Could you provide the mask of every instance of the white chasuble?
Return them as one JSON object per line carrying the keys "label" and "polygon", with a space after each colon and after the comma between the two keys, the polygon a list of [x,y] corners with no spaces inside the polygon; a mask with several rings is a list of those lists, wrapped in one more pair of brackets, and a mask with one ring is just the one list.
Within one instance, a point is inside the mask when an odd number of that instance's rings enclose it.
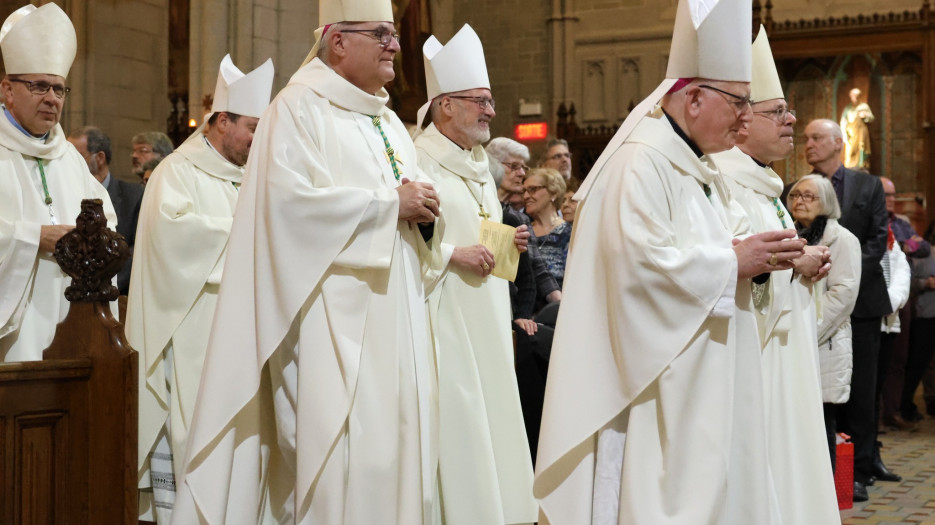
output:
{"label": "white chasuble", "polygon": [[502,222],[502,210],[497,198],[496,186],[488,169],[488,159],[482,146],[465,151],[439,132],[431,123],[415,141],[420,167],[434,183],[438,192],[444,231],[440,238],[443,252],[448,255],[440,266],[429,270],[427,281],[429,319],[436,342],[439,391],[439,480],[444,524],[451,525],[530,523],[536,521],[538,510],[532,494],[533,470],[523,420],[514,368],[510,302],[507,281],[493,276],[483,277],[448,265],[452,249],[478,244],[483,214],[490,215],[489,221]]}
{"label": "white chasuble", "polygon": [[773,517],[767,486],[746,487],[765,465],[765,458],[755,459],[759,437],[747,433],[764,425],[755,421],[762,408],[761,384],[756,365],[760,355],[749,280],[738,280],[732,237],[743,219],[734,217],[728,191],[709,158],[698,158],[658,110],[643,118],[597,173],[579,206],[570,248],[563,295],[552,351],[539,443],[535,490],[541,506],[540,524],[700,525],[745,523],[770,524]]}
{"label": "white chasuble", "polygon": [[[128,303],[126,331],[129,344],[141,354],[139,368],[140,379],[138,461],[141,488],[150,487],[149,462],[161,430],[169,423],[168,432],[175,482],[181,481],[186,445],[221,280],[224,258],[243,170],[225,159],[207,143],[203,134],[196,133],[160,163],[150,178],[142,201]],[[164,515],[159,521],[168,521]]]}
{"label": "white chasuble", "polygon": [[255,135],[237,207],[187,453],[185,481],[180,485],[172,521],[176,524],[313,523],[317,525],[428,524],[434,518],[437,426],[433,357],[426,323],[419,256],[427,249],[418,228],[398,220],[398,184],[385,142],[393,148],[400,178],[418,179],[415,151],[402,123],[385,105],[389,97],[383,89],[376,96],[363,93],[316,58],[300,69],[264,112]]}
{"label": "white chasuble", "polygon": [[[28,136],[12,124],[0,107],[0,361],[22,361],[41,360],[43,350],[51,343],[57,324],[63,320],[70,306],[63,294],[70,281],[51,254],[38,251],[41,227],[54,224],[74,225],[83,199],[101,199],[109,228],[116,229],[116,215],[107,191],[90,173],[84,159],[66,139],[60,125],[56,125],[45,140]],[[46,192],[52,203],[46,205]]]}
{"label": "white chasuble", "polygon": [[[811,293],[812,287],[808,278],[793,275],[791,270],[773,272],[764,287],[762,298],[755,306],[763,350],[762,368],[764,384],[768,458],[783,524],[820,525],[840,523],[832,471],[828,457],[822,405],[815,306]],[[783,180],[768,167],[763,167],[737,148],[713,156],[715,162],[732,191],[732,196],[745,210],[754,233],[793,228],[793,219],[779,199],[783,188]]]}

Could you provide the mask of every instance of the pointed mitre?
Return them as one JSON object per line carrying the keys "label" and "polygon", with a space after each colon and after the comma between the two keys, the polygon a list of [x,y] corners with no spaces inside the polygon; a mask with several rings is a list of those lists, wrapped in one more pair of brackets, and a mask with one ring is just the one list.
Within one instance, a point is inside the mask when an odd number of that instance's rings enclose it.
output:
{"label": "pointed mitre", "polygon": [[761,24],[758,35],[752,45],[752,61],[751,98],[757,102],[785,98],[765,28]]}
{"label": "pointed mitre", "polygon": [[444,46],[432,35],[423,46],[423,54],[426,76],[426,84],[429,101],[441,94],[461,91],[478,88],[490,88],[483,47],[478,34],[467,23]]}
{"label": "pointed mitre", "polygon": [[319,26],[314,32],[315,40],[312,49],[302,65],[307,64],[317,55],[323,34],[327,26],[340,22],[390,22],[394,20],[391,0],[322,0],[319,4]]}
{"label": "pointed mitre", "polygon": [[749,82],[751,78],[752,3],[748,0],[679,0],[673,33],[666,79],[647,97],[632,110],[597,160],[574,198],[579,201],[585,198],[597,177],[592,175],[601,173],[605,164],[626,140],[641,119],[650,114],[666,93],[677,88],[679,79],[703,78],[715,80]]}
{"label": "pointed mitre", "polygon": [[423,55],[425,68],[428,102],[419,109],[417,116],[418,129],[421,129],[424,118],[433,99],[442,94],[481,88],[491,89],[482,44],[477,33],[466,23],[444,47],[433,34],[423,45]]}
{"label": "pointed mitre", "polygon": [[666,77],[671,79],[686,78],[702,78],[715,80],[749,82],[751,77],[750,54],[752,6],[750,0],[680,0],[677,10]]}
{"label": "pointed mitre", "polygon": [[212,109],[214,113],[223,111],[245,116],[259,118],[269,103],[274,74],[274,67],[270,58],[256,69],[246,74],[236,67],[228,54],[224,58],[221,63],[217,81]]}
{"label": "pointed mitre", "polygon": [[0,28],[0,49],[2,53],[6,74],[48,74],[66,77],[76,56],[77,42],[74,26],[64,11],[54,3],[49,3],[37,8],[30,4],[19,8],[8,17]]}

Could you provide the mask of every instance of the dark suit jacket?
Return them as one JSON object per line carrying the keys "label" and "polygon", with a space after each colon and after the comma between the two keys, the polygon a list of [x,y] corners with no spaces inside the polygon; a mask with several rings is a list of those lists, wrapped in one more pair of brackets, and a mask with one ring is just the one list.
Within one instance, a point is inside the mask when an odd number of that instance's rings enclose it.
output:
{"label": "dark suit jacket", "polygon": [[118,218],[117,232],[124,236],[129,246],[131,254],[130,258],[118,274],[118,288],[121,295],[126,295],[129,289],[130,275],[135,237],[143,191],[143,186],[140,184],[127,182],[117,179],[112,173],[108,191],[110,197]]}
{"label": "dark suit jacket", "polygon": [[838,222],[857,237],[861,244],[862,260],[862,271],[859,292],[855,307],[852,313],[853,317],[864,318],[881,317],[892,312],[884,276],[880,262],[886,249],[888,217],[885,205],[884,191],[879,177],[841,167],[844,173],[843,202],[841,202],[842,216]]}

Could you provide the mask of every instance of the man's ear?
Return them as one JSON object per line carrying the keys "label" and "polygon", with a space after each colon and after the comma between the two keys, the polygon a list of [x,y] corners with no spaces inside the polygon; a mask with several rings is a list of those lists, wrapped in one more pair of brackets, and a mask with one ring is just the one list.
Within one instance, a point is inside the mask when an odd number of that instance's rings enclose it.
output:
{"label": "man's ear", "polygon": [[215,122],[215,126],[223,133],[227,131],[227,130],[231,124],[231,121],[227,112],[219,112],[218,117]]}
{"label": "man's ear", "polygon": [[4,77],[0,82],[0,95],[2,95],[3,101],[6,106],[10,107],[13,96],[12,93],[13,84],[8,78]]}
{"label": "man's ear", "polygon": [[440,108],[443,114],[451,118],[454,112],[452,98],[448,96],[442,96],[440,102]]}
{"label": "man's ear", "polygon": [[684,105],[685,114],[696,118],[703,103],[701,95],[701,89],[697,86],[691,85],[685,88],[684,97],[685,100]]}
{"label": "man's ear", "polygon": [[343,35],[340,31],[333,31],[326,35],[326,41],[322,43],[330,46],[330,54],[343,58],[347,54],[347,50],[345,46],[345,39]]}

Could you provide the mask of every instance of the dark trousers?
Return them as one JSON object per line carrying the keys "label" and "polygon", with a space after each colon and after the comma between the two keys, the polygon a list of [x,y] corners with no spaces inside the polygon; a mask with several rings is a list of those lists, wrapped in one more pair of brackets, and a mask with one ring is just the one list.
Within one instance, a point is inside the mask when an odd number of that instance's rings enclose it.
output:
{"label": "dark trousers", "polygon": [[935,318],[925,318],[917,317],[912,319],[912,328],[910,336],[910,341],[900,407],[903,417],[911,417],[918,410],[914,403],[913,398],[921,380],[931,360],[935,346]]}
{"label": "dark trousers", "polygon": [[881,412],[880,408],[884,383],[887,377],[892,360],[893,349],[898,335],[898,333],[889,333],[881,332],[880,348],[878,354],[877,369],[875,389],[875,400],[876,420],[879,421],[879,416]]}
{"label": "dark trousers", "polygon": [[525,331],[518,329],[514,332],[516,336],[516,356],[515,369],[519,394],[526,432],[532,460],[535,465],[540,427],[552,340],[554,332],[552,328],[539,323],[537,332],[531,336],[527,335]]}
{"label": "dark trousers", "polygon": [[826,433],[829,449],[832,469],[834,472],[836,465],[836,426],[835,421],[836,417],[837,405],[830,403],[823,403],[823,410]]}
{"label": "dark trousers", "polygon": [[[911,319],[910,308],[907,306],[900,310],[899,315],[901,333],[888,335],[895,336],[891,348],[888,367],[882,389],[881,400],[882,420],[891,421],[895,415],[900,415],[900,406],[908,356],[909,340],[911,328]],[[886,339],[886,333],[882,338]]]}
{"label": "dark trousers", "polygon": [[853,365],[850,399],[847,403],[839,406],[837,417],[838,427],[851,436],[854,447],[854,480],[866,484],[871,476],[877,430],[876,411],[876,372],[880,342],[880,318],[859,318],[851,317],[852,331]]}

